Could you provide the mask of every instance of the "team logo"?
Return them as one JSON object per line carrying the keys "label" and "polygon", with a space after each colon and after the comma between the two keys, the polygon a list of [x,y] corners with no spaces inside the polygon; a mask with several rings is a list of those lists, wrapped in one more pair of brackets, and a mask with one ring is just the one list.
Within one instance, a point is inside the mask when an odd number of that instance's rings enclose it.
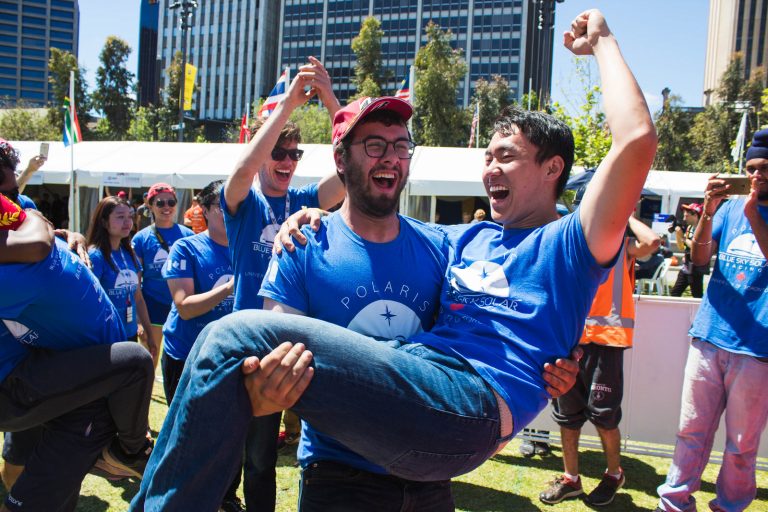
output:
{"label": "team logo", "polygon": [[130,269],[123,269],[119,272],[115,282],[115,288],[124,288],[122,287],[134,288],[138,286],[139,279],[137,273]]}
{"label": "team logo", "polygon": [[502,267],[497,263],[485,261],[475,261],[467,268],[454,267],[450,270],[452,275],[450,280],[452,288],[460,293],[477,293],[506,298],[510,296],[509,283]]}
{"label": "team logo", "polygon": [[272,224],[265,226],[262,230],[260,238],[260,242],[267,244],[272,245],[277,234],[280,226],[277,224]]}
{"label": "team logo", "polygon": [[378,300],[368,305],[357,313],[347,327],[352,330],[365,335],[381,337],[387,339],[406,339],[414,334],[422,331],[421,321],[414,311],[401,303],[389,300]]}
{"label": "team logo", "polygon": [[726,250],[727,253],[740,257],[761,259],[765,259],[753,234],[751,233],[746,233],[738,236],[730,242]]}
{"label": "team logo", "polygon": [[[225,274],[221,276],[220,276],[218,280],[215,283],[212,288],[216,288],[227,283],[234,278],[232,274]],[[226,299],[232,298],[234,294],[230,294]]]}
{"label": "team logo", "polygon": [[155,254],[153,261],[154,264],[158,264],[161,265],[165,263],[165,262],[168,258],[168,252],[166,251],[162,248],[160,248]]}

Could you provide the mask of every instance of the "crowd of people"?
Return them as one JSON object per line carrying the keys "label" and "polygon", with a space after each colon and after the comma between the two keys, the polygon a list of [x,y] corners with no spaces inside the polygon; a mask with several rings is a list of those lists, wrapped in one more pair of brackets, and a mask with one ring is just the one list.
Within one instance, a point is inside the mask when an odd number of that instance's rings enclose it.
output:
{"label": "crowd of people", "polygon": [[[141,486],[129,510],[274,511],[276,498],[275,469],[281,416],[288,430],[283,439],[300,437],[297,458],[301,468],[299,509],[303,511],[383,510],[453,511],[452,478],[475,469],[499,451],[552,401],[553,415],[561,430],[564,470],[538,497],[547,505],[583,496],[577,456],[580,431],[587,419],[598,428],[608,465],[601,482],[584,498],[592,507],[609,504],[626,481],[619,454],[623,351],[632,345],[635,259],[651,257],[661,239],[632,215],[655,154],[656,135],[644,97],[600,11],[583,12],[564,35],[564,43],[575,55],[593,55],[600,70],[611,147],[574,213],[559,214],[555,204],[565,187],[575,155],[573,137],[566,124],[545,113],[507,107],[495,122],[482,171],[493,222],[484,221],[484,210],[456,226],[428,225],[397,213],[415,145],[407,126],[413,107],[396,97],[360,98],[342,107],[334,95],[329,74],[316,58],[300,68],[274,112],[254,125],[251,139],[228,179],[206,185],[177,225],[177,192],[165,182],[153,185],[136,206],[119,194],[102,199],[93,212],[87,236],[56,229],[18,194],[18,156],[9,143],[0,140],[0,319],[0,426],[5,432],[3,480],[9,491],[0,511],[72,511],[76,505],[82,480],[88,471],[109,479],[140,478]],[[768,419],[768,402],[760,394],[760,381],[768,376],[768,314],[765,301],[768,238],[768,130],[758,131],[746,155],[751,195],[722,204],[730,186],[713,176],[701,205],[686,205],[688,232],[677,235],[686,252],[686,283],[696,290],[692,272],[717,254],[715,270],[692,328],[677,446],[666,482],[659,487],[658,510],[695,510],[695,497],[719,418],[725,410],[727,442],[712,510],[744,510],[755,497],[755,460],[759,439]],[[302,154],[300,129],[288,119],[293,111],[316,95],[331,114],[335,172],[315,184],[295,189],[290,182]],[[149,403],[158,361],[169,411],[155,441],[148,430]],[[245,506],[238,498],[241,476]]]}

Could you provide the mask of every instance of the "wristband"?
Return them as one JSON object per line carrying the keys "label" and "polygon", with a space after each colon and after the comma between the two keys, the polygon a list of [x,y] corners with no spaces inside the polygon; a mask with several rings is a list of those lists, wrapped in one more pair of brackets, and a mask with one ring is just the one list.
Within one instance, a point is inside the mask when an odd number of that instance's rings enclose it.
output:
{"label": "wristband", "polygon": [[712,240],[710,240],[706,242],[700,242],[693,238],[691,240],[695,245],[706,246],[711,244],[712,242]]}

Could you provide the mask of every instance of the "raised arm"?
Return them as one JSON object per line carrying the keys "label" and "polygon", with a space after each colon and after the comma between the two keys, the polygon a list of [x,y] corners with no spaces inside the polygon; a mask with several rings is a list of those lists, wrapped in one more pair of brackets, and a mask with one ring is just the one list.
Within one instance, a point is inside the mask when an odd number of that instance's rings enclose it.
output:
{"label": "raised arm", "polygon": [[[320,78],[323,73],[327,76],[327,72],[324,68],[320,69],[316,64],[310,63],[300,68],[298,73],[291,82],[286,97],[278,103],[276,108],[246,147],[224,186],[225,199],[230,214],[234,215],[237,211],[241,202],[246,198],[256,175],[267,160],[279,137],[280,132],[294,110],[305,103],[318,92],[313,81]],[[305,87],[310,89],[305,93]]]}
{"label": "raised arm", "polygon": [[712,238],[712,219],[716,212],[719,205],[727,196],[728,185],[723,181],[719,179],[714,174],[709,180],[704,194],[703,211],[695,230],[690,246],[691,250],[691,261],[694,265],[701,266],[709,263],[713,253],[716,249],[716,243]]}
{"label": "raised arm", "polygon": [[595,55],[600,73],[606,118],[612,135],[611,148],[599,167],[584,195],[580,208],[580,218],[589,248],[598,263],[606,264],[614,257],[623,239],[626,222],[635,207],[655,154],[657,142],[655,129],[643,95],[631,71],[624,60],[615,37],[611,32],[602,14],[596,10],[590,10],[579,15],[564,36],[564,45],[577,55]]}
{"label": "raised arm", "polygon": [[27,183],[31,177],[45,162],[47,158],[41,155],[37,155],[31,158],[26,169],[21,173],[17,179],[17,183],[19,191],[19,193],[23,193]]}
{"label": "raised arm", "polygon": [[634,242],[629,245],[627,251],[628,256],[634,258],[642,258],[652,254],[658,249],[661,244],[661,237],[657,234],[643,222],[633,216],[629,218],[629,227],[634,235]]}

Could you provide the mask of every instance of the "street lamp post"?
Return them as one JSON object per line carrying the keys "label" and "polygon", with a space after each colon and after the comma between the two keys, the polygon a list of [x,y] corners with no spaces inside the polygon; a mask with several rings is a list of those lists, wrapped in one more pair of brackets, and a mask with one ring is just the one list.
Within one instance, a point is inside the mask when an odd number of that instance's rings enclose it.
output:
{"label": "street lamp post", "polygon": [[178,142],[184,142],[184,99],[185,89],[186,67],[187,47],[186,43],[187,37],[187,31],[190,25],[189,22],[194,10],[198,5],[196,0],[180,0],[173,3],[168,7],[172,10],[180,9],[179,21],[182,38],[182,56],[180,76],[179,112],[178,119]]}

